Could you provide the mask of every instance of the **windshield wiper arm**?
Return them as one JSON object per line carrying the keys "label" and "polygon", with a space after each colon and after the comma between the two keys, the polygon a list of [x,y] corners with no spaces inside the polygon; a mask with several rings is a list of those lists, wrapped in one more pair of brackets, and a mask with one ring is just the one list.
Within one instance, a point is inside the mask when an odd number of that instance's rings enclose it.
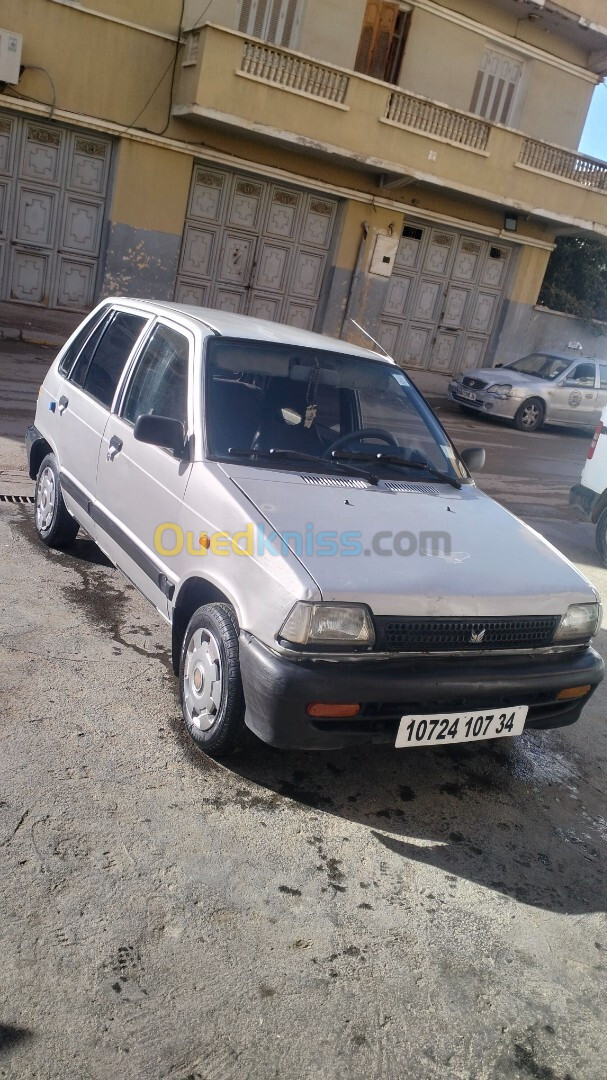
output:
{"label": "windshield wiper arm", "polygon": [[345,472],[363,479],[376,487],[379,482],[379,478],[367,470],[359,468],[344,461],[336,460],[334,456],[327,458],[298,451],[279,448],[272,448],[268,450],[254,449],[242,449],[229,447],[227,455],[237,457],[258,457],[264,460],[290,460],[321,464],[326,467],[333,465]]}
{"label": "windshield wiper arm", "polygon": [[426,471],[435,477],[445,482],[458,489],[461,489],[462,485],[459,480],[444,473],[425,462],[407,460],[394,455],[381,452],[372,455],[354,453],[350,454],[346,451],[335,451],[333,457],[341,461],[342,455],[347,459],[358,458],[366,462],[378,461],[409,469]]}

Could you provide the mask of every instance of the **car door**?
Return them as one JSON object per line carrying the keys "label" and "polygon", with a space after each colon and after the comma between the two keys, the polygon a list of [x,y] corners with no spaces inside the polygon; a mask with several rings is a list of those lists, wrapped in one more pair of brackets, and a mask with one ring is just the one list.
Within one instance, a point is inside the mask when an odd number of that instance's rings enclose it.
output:
{"label": "car door", "polygon": [[151,329],[133,363],[118,403],[107,423],[99,453],[95,514],[100,531],[98,541],[111,558],[166,618],[168,600],[173,593],[178,574],[161,541],[170,538],[170,524],[177,523],[191,468],[190,462],[166,449],[135,440],[134,427],[139,416],[147,414],[170,417],[183,423],[186,440],[193,429],[191,413],[193,405],[188,389],[192,377],[194,338],[186,329],[160,318]]}
{"label": "car door", "polygon": [[96,536],[95,524],[90,512],[94,497],[100,443],[119,382],[131,353],[150,318],[135,312],[108,308],[83,342],[76,339],[60,365],[61,380],[58,385],[53,412],[53,437],[59,465],[61,484],[66,503],[91,535]]}
{"label": "car door", "polygon": [[607,404],[607,363],[598,363],[599,375],[599,386],[597,398],[597,410],[595,419],[597,425],[601,418],[602,412]]}
{"label": "car door", "polygon": [[585,426],[592,426],[598,407],[597,367],[594,362],[585,360],[577,363],[570,369],[560,381],[553,394],[553,405],[549,419],[572,425]]}

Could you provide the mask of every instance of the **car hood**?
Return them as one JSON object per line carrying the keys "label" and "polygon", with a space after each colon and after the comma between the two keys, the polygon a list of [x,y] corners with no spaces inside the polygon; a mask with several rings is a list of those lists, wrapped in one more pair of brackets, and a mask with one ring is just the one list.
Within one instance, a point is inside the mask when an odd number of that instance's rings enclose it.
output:
{"label": "car hood", "polygon": [[486,386],[497,384],[509,384],[515,387],[533,387],[537,389],[554,385],[551,381],[539,378],[533,375],[526,375],[508,368],[465,370],[458,375],[458,381],[462,381],[464,377],[476,379],[484,382]]}
{"label": "car hood", "polygon": [[376,488],[349,478],[270,472],[263,476],[253,468],[224,466],[229,476],[254,507],[250,521],[272,541],[280,555],[281,537],[291,553],[296,555],[316,584],[324,600],[366,602],[376,614],[433,616],[562,615],[570,603],[595,601],[598,596],[588,580],[545,539],[471,484],[459,490],[431,482],[402,482],[401,490],[392,490],[384,481]]}

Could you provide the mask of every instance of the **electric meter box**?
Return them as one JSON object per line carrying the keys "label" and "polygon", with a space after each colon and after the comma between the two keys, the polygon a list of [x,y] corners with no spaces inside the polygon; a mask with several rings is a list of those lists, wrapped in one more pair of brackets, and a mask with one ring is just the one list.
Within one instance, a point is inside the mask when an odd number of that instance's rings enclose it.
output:
{"label": "electric meter box", "polygon": [[0,29],[0,83],[18,84],[20,75],[22,45],[23,39],[21,35],[12,31]]}
{"label": "electric meter box", "polygon": [[383,234],[379,234],[376,238],[369,269],[369,273],[384,277],[391,277],[395,257],[397,253],[399,241],[399,237]]}

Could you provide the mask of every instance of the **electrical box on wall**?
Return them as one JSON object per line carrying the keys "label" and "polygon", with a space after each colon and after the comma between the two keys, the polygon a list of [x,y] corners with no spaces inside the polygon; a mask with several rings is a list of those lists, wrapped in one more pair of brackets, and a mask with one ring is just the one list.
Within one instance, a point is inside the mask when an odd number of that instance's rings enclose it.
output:
{"label": "electrical box on wall", "polygon": [[22,35],[5,29],[0,29],[0,83],[16,84],[19,82],[21,61],[22,45],[23,40]]}
{"label": "electrical box on wall", "polygon": [[376,275],[384,277],[391,277],[394,262],[397,252],[399,240],[398,236],[379,234],[376,238],[370,265],[369,272]]}

